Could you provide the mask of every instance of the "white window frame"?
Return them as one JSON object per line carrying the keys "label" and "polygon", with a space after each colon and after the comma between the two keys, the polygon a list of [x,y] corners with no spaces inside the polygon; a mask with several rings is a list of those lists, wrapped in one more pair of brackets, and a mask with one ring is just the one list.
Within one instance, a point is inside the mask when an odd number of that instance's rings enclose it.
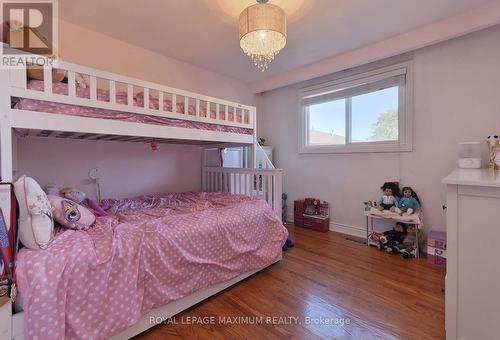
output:
{"label": "white window frame", "polygon": [[[413,61],[407,61],[378,69],[325,83],[299,89],[299,153],[351,153],[392,152],[412,152],[413,142]],[[302,102],[319,95],[331,93],[342,89],[353,88],[366,84],[382,81],[399,74],[405,74],[405,82],[403,86],[399,86],[398,121],[398,141],[392,141],[360,142],[353,143],[349,143],[351,127],[348,117],[346,117],[346,144],[338,145],[311,145],[308,143],[309,139],[309,127],[308,106]],[[350,104],[350,100],[346,100],[346,106]]]}

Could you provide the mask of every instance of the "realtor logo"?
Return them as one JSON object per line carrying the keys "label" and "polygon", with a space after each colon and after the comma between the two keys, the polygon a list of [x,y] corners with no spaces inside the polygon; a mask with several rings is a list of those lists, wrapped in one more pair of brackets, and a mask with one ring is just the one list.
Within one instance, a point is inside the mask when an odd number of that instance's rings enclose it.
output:
{"label": "realtor logo", "polygon": [[57,0],[43,0],[33,1],[28,0],[24,1],[2,1],[2,46],[2,67],[17,66],[22,62],[33,63],[41,65],[52,65],[56,55],[57,40]]}

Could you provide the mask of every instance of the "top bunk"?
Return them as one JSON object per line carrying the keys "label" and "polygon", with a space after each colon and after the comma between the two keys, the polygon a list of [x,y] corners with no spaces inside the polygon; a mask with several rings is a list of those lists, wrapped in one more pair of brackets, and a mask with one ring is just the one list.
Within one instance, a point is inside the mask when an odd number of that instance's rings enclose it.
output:
{"label": "top bunk", "polygon": [[15,69],[0,70],[0,92],[1,124],[9,126],[22,136],[28,136],[138,142],[153,140],[166,143],[248,145],[255,143],[256,113],[255,107],[191,92],[58,60],[57,68],[48,66],[40,67],[22,65]]}

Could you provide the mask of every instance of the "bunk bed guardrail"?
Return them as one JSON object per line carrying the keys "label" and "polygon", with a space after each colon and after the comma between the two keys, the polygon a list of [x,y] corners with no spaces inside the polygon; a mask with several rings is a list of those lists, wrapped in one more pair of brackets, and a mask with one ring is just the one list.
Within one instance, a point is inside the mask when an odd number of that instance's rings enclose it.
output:
{"label": "bunk bed guardrail", "polygon": [[282,169],[262,169],[238,168],[203,167],[202,180],[202,185],[203,191],[210,192],[225,192],[244,195],[261,198],[267,202],[280,219],[282,214]]}
{"label": "bunk bed guardrail", "polygon": [[[74,105],[86,106],[104,109],[150,115],[185,120],[255,129],[255,107],[195,93],[108,72],[62,61],[58,61],[57,70],[47,65],[43,69],[43,91],[29,89],[27,81],[27,67],[12,69],[8,70],[9,74],[2,82],[8,81],[9,95],[13,97],[25,98]],[[68,85],[67,94],[53,93],[53,70],[65,71]],[[76,78],[81,75],[88,79],[89,97],[78,97]],[[118,92],[125,92],[127,99],[126,104],[117,103],[116,97]],[[109,99],[99,101],[98,90],[109,91]],[[142,92],[143,99],[140,106],[134,102],[135,95]],[[166,100],[170,101],[170,110],[166,110],[164,104]],[[157,105],[150,106],[150,99],[157,101]],[[183,109],[180,113],[177,104],[183,104]]]}

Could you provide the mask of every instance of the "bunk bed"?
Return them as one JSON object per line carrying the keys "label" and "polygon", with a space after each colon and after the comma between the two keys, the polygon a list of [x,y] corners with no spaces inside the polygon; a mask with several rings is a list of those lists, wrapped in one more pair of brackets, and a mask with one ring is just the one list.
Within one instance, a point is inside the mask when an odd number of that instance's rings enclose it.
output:
{"label": "bunk bed", "polygon": [[[26,68],[0,70],[0,170],[3,182],[13,182],[15,175],[13,167],[15,154],[13,138],[31,137],[110,141],[129,143],[174,143],[193,144],[208,149],[240,146],[250,148],[250,162],[254,168],[229,168],[208,166],[202,160],[202,193],[167,196],[144,197],[131,200],[137,204],[161,202],[153,207],[161,212],[165,209],[194,209],[185,202],[196,202],[198,210],[207,205],[227,205],[226,214],[230,213],[232,204],[252,205],[248,210],[255,214],[265,214],[251,218],[281,224],[282,170],[273,168],[255,169],[256,158],[265,156],[256,141],[256,111],[254,107],[127,77],[65,62],[59,61],[56,71],[65,73],[62,83],[53,79],[54,70],[48,66],[43,69],[43,80],[28,80],[28,72]],[[281,244],[272,260],[254,264],[251,270],[228,276],[223,282],[217,281],[195,287],[166,301],[152,303],[137,316],[130,318],[128,328],[121,327],[102,333],[117,339],[130,338],[156,325],[154,317],[168,318],[246,278],[281,259]],[[12,303],[8,302],[0,307],[0,338],[20,339],[31,336],[25,333],[26,311],[13,312]],[[4,215],[8,215],[10,207],[10,192],[3,185],[0,189],[0,202]],[[114,203],[122,213],[121,217],[126,216],[128,212],[119,201]],[[85,86],[80,86],[77,79],[85,79]],[[279,238],[286,237],[286,231],[274,241],[280,243]],[[259,230],[260,237],[265,239],[265,231]]]}

